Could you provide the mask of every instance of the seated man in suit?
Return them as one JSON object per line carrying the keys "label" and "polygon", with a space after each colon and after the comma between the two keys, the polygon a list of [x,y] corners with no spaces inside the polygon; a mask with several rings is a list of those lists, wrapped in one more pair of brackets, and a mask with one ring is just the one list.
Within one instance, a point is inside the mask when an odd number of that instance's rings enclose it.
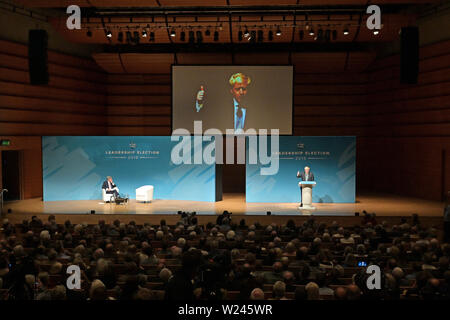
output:
{"label": "seated man in suit", "polygon": [[[300,171],[297,172],[297,178],[300,178],[302,182],[303,181],[314,181],[314,174],[310,171],[310,167],[306,166],[305,165],[304,171],[300,173]],[[301,208],[303,205],[301,201],[300,206]]]}
{"label": "seated man in suit", "polygon": [[107,176],[107,179],[103,182],[102,189],[105,189],[107,194],[113,194],[116,199],[119,197],[119,190],[116,185],[115,185],[111,176]]}

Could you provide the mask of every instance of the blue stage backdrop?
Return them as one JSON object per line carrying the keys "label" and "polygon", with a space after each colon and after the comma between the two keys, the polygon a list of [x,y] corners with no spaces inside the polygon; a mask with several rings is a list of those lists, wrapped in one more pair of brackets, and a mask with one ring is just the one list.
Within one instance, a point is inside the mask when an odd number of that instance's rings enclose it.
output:
{"label": "blue stage backdrop", "polygon": [[[74,136],[47,136],[42,138],[43,172],[43,181],[44,201],[101,199],[101,186],[106,177],[110,175],[119,188],[121,194],[129,194],[131,199],[135,199],[135,189],[143,185],[154,185],[154,199],[210,201],[215,201],[215,164],[188,164],[176,165],[171,162],[171,149],[180,142],[172,142],[170,136],[92,136],[88,137]],[[194,140],[191,136],[191,145],[192,163],[194,158]],[[202,142],[202,148],[209,144],[215,142]]]}
{"label": "blue stage backdrop", "polygon": [[[300,189],[298,185],[299,180],[296,176],[297,171],[303,171],[304,166],[309,166],[315,177],[317,184],[313,189],[313,203],[350,203],[355,202],[356,137],[350,136],[339,137],[325,136],[316,137],[290,136],[280,136],[279,149],[279,171],[274,175],[260,175],[260,169],[270,165],[252,164],[248,163],[249,149],[254,148],[247,139],[246,190],[246,202],[274,202],[291,203],[300,201]],[[268,138],[267,154],[271,153],[270,138]],[[259,139],[257,146],[259,152]]]}

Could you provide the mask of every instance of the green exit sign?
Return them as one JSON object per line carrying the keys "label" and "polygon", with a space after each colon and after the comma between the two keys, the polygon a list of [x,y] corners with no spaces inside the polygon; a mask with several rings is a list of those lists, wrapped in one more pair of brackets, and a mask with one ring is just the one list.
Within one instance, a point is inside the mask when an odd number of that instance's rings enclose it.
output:
{"label": "green exit sign", "polygon": [[11,142],[10,140],[1,140],[1,146],[10,146]]}

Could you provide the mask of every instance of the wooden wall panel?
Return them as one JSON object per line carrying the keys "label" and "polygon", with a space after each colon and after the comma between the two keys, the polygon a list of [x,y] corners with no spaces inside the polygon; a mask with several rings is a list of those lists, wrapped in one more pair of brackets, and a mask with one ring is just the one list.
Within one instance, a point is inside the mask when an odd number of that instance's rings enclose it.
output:
{"label": "wooden wall panel", "polygon": [[[20,137],[6,136],[0,136],[0,139],[7,139],[11,140],[11,145],[7,147],[3,146],[0,146],[0,153],[4,150],[18,150],[22,151],[21,182],[22,194],[24,199],[42,197],[42,163],[41,140],[41,136],[24,136]],[[2,187],[1,171],[0,169],[0,189],[4,188]]]}
{"label": "wooden wall panel", "polygon": [[441,200],[450,187],[449,175],[447,171],[450,166],[450,159],[447,155],[450,151],[450,75],[450,40],[420,48],[419,77],[416,85],[401,84],[399,78],[400,71],[398,55],[376,61],[368,72],[367,104],[368,120],[367,128],[358,152],[365,163],[363,172],[358,176],[360,188],[375,191],[384,191],[436,200]]}
{"label": "wooden wall panel", "polygon": [[5,138],[10,139],[12,143],[10,147],[0,147],[0,150],[20,150],[22,155],[22,175],[21,179],[22,195],[24,199],[42,196],[42,168],[41,135],[103,135],[107,133],[106,85],[105,81],[106,75],[93,60],[79,58],[50,51],[48,53],[48,66],[50,77],[49,84],[44,86],[34,86],[29,84],[28,63],[28,49],[26,45],[0,40],[0,134]]}
{"label": "wooden wall panel", "polygon": [[85,59],[48,51],[48,65],[50,80],[48,85],[37,86],[29,84],[28,65],[28,49],[26,45],[0,40],[0,134],[7,135],[87,135],[91,134],[100,135],[107,133],[106,84],[106,75],[93,60]]}

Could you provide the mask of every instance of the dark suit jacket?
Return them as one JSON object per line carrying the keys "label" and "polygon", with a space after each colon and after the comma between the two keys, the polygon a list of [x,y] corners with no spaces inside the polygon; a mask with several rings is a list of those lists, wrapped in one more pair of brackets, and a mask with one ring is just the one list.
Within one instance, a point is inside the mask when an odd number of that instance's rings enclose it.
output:
{"label": "dark suit jacket", "polygon": [[[305,176],[306,178],[306,175],[304,171],[300,173],[301,174],[296,176],[302,180],[302,181],[306,181]],[[308,181],[315,181],[314,175],[311,171],[309,172]]]}
{"label": "dark suit jacket", "polygon": [[[107,190],[109,188],[108,181],[106,180],[103,182],[102,189],[106,189]],[[113,182],[111,185],[111,188],[115,188],[116,186]]]}

